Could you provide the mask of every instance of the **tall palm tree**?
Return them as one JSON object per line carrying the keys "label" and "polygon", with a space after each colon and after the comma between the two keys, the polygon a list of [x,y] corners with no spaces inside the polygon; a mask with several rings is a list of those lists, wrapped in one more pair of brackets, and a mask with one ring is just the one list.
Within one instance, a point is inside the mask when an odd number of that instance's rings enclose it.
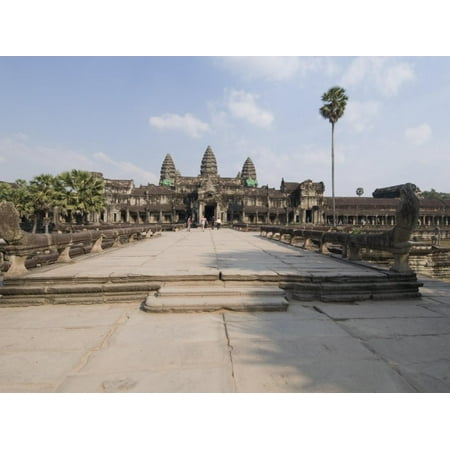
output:
{"label": "tall palm tree", "polygon": [[103,180],[99,178],[90,172],[73,169],[72,171],[62,173],[59,178],[64,188],[63,193],[63,198],[59,201],[71,215],[74,213],[80,216],[82,222],[87,223],[87,217],[89,212],[101,212],[105,206],[105,202],[104,185]]}
{"label": "tall palm tree", "polygon": [[35,210],[35,218],[42,217],[45,229],[45,233],[48,233],[49,225],[49,212],[56,204],[55,177],[49,174],[42,174],[34,177],[30,182],[30,190]]}
{"label": "tall palm tree", "polygon": [[22,179],[16,179],[12,191],[12,196],[11,200],[14,204],[21,218],[25,218],[27,221],[33,218],[33,232],[36,232],[37,221],[35,213],[33,201],[29,185],[27,181]]}
{"label": "tall palm tree", "polygon": [[325,103],[319,110],[321,115],[326,119],[328,119],[332,126],[332,140],[331,145],[332,167],[332,197],[333,219],[333,225],[336,225],[335,189],[334,162],[334,127],[338,120],[343,116],[348,99],[343,88],[338,86],[330,88],[326,93],[323,94],[321,100]]}

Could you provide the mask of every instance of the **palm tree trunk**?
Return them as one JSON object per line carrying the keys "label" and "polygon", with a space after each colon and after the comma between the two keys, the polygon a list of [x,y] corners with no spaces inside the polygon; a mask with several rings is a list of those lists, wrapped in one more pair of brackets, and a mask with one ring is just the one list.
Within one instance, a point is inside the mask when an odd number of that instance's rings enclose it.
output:
{"label": "palm tree trunk", "polygon": [[332,200],[333,220],[333,226],[336,226],[337,221],[336,220],[336,216],[335,195],[335,178],[334,157],[334,122],[332,122],[332,139],[331,143],[332,159]]}
{"label": "palm tree trunk", "polygon": [[33,217],[33,223],[32,234],[36,234],[37,230],[38,219],[36,213]]}
{"label": "palm tree trunk", "polygon": [[49,230],[49,215],[48,211],[45,211],[44,221],[45,233],[48,234]]}

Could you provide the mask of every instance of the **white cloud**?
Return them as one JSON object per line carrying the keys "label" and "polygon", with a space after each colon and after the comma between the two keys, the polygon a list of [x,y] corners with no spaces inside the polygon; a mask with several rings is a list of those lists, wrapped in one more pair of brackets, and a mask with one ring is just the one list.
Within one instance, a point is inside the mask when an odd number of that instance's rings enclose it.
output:
{"label": "white cloud", "polygon": [[411,143],[415,145],[419,146],[423,144],[431,138],[432,133],[432,129],[427,123],[423,123],[414,128],[410,128],[406,129],[404,134],[406,139]]}
{"label": "white cloud", "polygon": [[31,142],[30,138],[24,139],[24,135],[15,135],[10,137],[5,137],[0,139],[0,158],[3,158],[2,177],[9,179],[5,181],[13,181],[19,178],[26,179],[30,179],[39,174],[46,173],[56,174],[74,168],[79,168],[85,170],[96,170],[91,159],[83,154],[70,149],[44,146]]}
{"label": "white cloud", "polygon": [[241,77],[247,79],[254,79],[258,78],[275,81],[279,81],[290,80],[296,76],[300,76],[304,77],[311,73],[319,71],[325,72],[329,75],[335,73],[337,67],[330,58],[316,57],[273,56],[256,56],[250,57],[238,56],[232,57],[224,57],[218,58],[220,66]]}
{"label": "white cloud", "polygon": [[182,115],[168,113],[160,116],[153,116],[149,118],[150,125],[161,130],[171,130],[180,131],[194,138],[199,138],[205,133],[210,131],[210,126],[206,123],[195,117],[193,114],[189,113]]}
{"label": "white cloud", "polygon": [[152,173],[144,170],[129,161],[116,161],[100,151],[91,156],[81,152],[69,149],[39,145],[32,141],[32,138],[23,139],[23,136],[15,135],[10,137],[0,138],[0,159],[2,167],[1,181],[13,181],[19,178],[29,180],[42,173],[49,173],[55,175],[73,169],[102,172],[106,178],[131,178],[137,183],[145,184],[149,182],[155,183],[159,179]]}
{"label": "white cloud", "polygon": [[[118,177],[123,178],[126,176],[132,179],[137,183],[145,184],[149,183],[157,183],[158,179],[156,175],[151,172],[147,171],[136,165],[130,162],[124,161],[117,161],[102,152],[98,152],[93,155],[95,160],[102,163],[102,171],[113,175],[108,175],[107,178]],[[110,171],[105,164],[117,170]]]}
{"label": "white cloud", "polygon": [[380,103],[375,101],[368,101],[364,102],[356,101],[349,101],[345,113],[345,117],[347,122],[358,132],[363,132],[373,128],[373,122],[379,114],[380,110]]}
{"label": "white cloud", "polygon": [[258,98],[259,97],[255,94],[248,93],[244,91],[231,90],[226,92],[226,105],[231,114],[236,118],[243,119],[254,125],[261,127],[266,127],[270,126],[274,119],[273,114],[269,111],[262,108],[255,103]]}
{"label": "white cloud", "polygon": [[342,77],[341,84],[345,87],[363,85],[367,90],[373,87],[383,95],[387,97],[395,96],[403,85],[408,82],[414,80],[415,76],[412,65],[406,62],[398,61],[398,59],[391,57],[357,57],[352,62]]}

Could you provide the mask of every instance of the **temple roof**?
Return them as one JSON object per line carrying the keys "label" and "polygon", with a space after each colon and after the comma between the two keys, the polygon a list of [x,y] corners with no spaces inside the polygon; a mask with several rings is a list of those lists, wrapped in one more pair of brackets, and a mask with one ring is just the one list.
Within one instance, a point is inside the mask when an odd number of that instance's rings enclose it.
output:
{"label": "temple roof", "polygon": [[251,179],[256,181],[257,180],[255,167],[253,162],[249,156],[244,163],[243,166],[241,173],[241,178],[245,179]]}
{"label": "temple roof", "polygon": [[200,176],[213,175],[217,175],[217,164],[215,156],[210,146],[208,146],[203,156],[201,164]]}
{"label": "temple roof", "polygon": [[283,180],[282,184],[280,188],[283,191],[281,192],[285,192],[289,194],[296,190],[300,185],[300,183],[296,182],[287,182]]}
{"label": "temple roof", "polygon": [[168,153],[165,157],[165,158],[162,164],[160,175],[160,180],[161,184],[164,180],[174,180],[176,176],[176,170],[175,165],[172,158],[170,154]]}
{"label": "temple roof", "polygon": [[140,186],[139,188],[135,188],[133,189],[132,194],[136,196],[155,195],[172,195],[175,193],[171,189],[164,186],[158,186],[153,184],[149,184],[146,186]]}

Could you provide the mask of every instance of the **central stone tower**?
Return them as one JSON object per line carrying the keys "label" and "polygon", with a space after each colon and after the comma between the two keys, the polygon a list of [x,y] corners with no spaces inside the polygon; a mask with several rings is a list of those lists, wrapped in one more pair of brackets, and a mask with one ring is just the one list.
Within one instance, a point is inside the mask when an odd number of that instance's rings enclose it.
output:
{"label": "central stone tower", "polygon": [[173,185],[174,181],[176,177],[176,170],[175,165],[172,158],[170,154],[167,154],[162,164],[160,175],[160,185],[164,185],[169,186]]}
{"label": "central stone tower", "polygon": [[208,176],[213,175],[211,176],[216,176],[218,175],[216,158],[210,146],[208,146],[203,156],[201,164],[200,175],[202,177]]}
{"label": "central stone tower", "polygon": [[251,187],[255,187],[257,186],[257,182],[256,171],[254,164],[250,157],[248,157],[244,163],[241,174],[241,178],[243,182],[244,186]]}

